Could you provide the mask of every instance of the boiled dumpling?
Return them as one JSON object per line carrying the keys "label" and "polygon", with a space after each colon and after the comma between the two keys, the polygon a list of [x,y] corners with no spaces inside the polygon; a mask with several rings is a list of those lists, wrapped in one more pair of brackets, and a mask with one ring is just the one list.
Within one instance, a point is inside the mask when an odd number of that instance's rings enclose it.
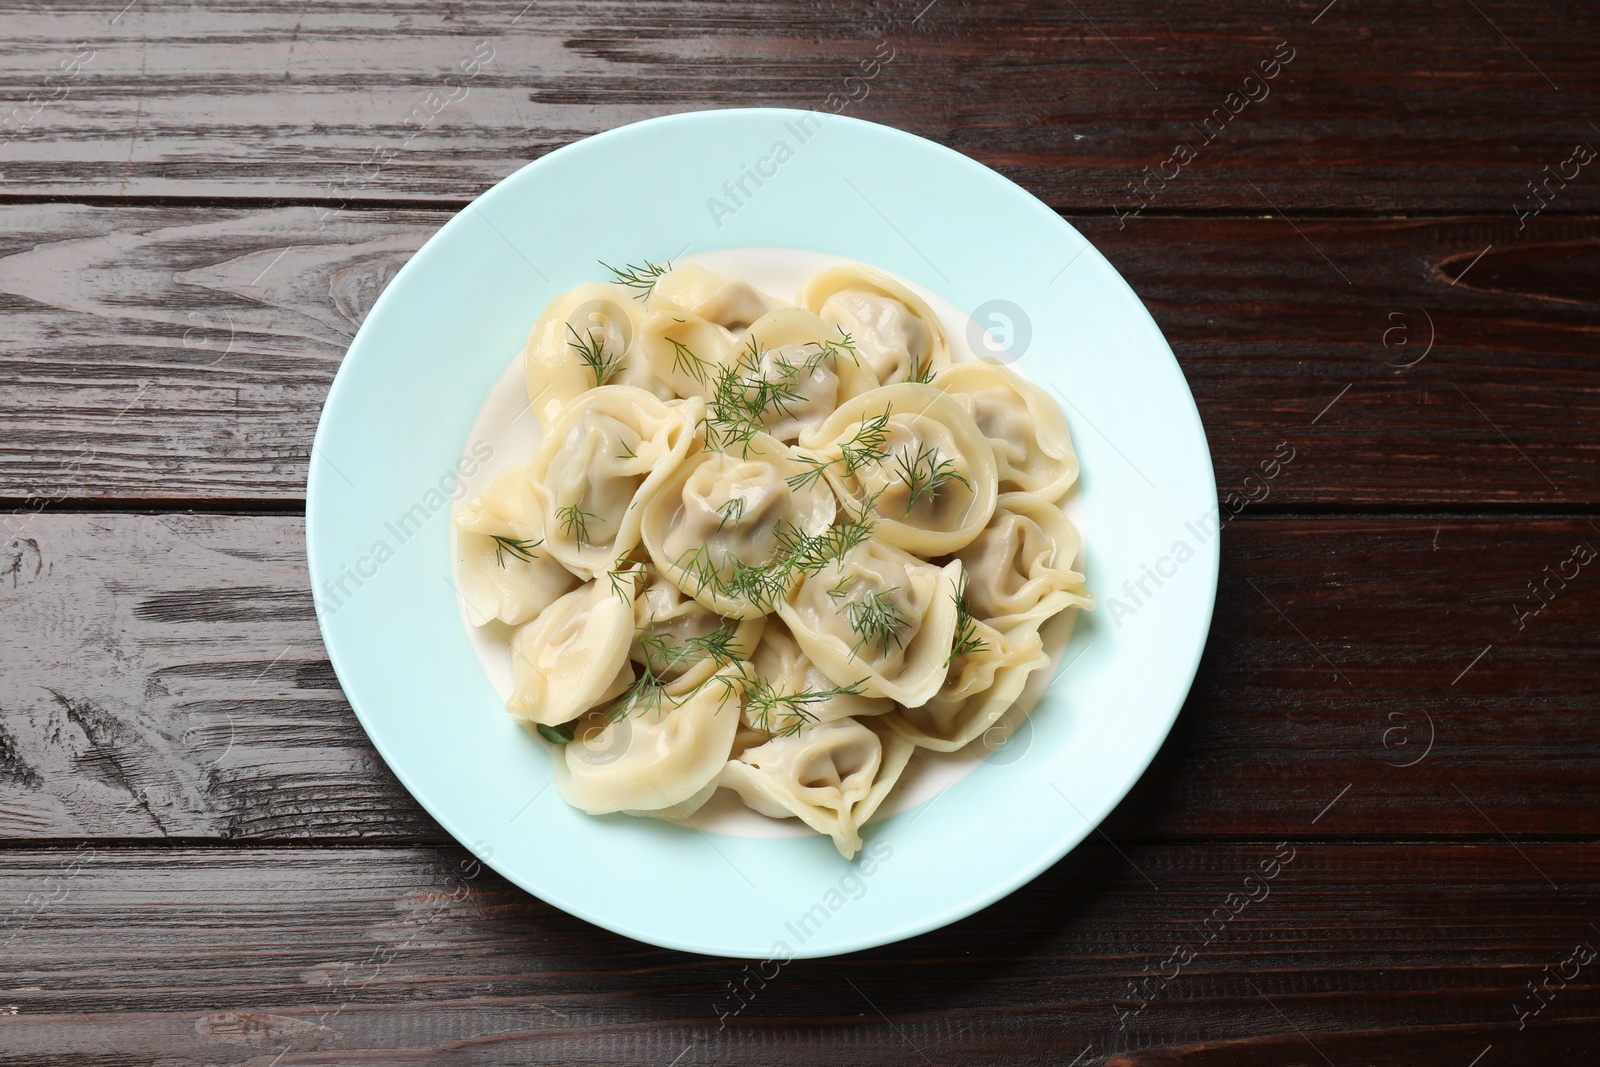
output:
{"label": "boiled dumpling", "polygon": [[529,473],[544,509],[546,544],[552,554],[575,573],[586,579],[614,569],[618,559],[638,545],[640,513],[655,487],[665,481],[696,444],[695,426],[704,410],[699,399],[665,402],[645,391],[627,386],[606,386],[590,390],[555,423],[530,462]]}
{"label": "boiled dumpling", "polygon": [[683,694],[701,684],[729,661],[748,661],[756,649],[767,623],[766,615],[740,620],[725,618],[683,594],[676,585],[659,573],[652,572],[644,589],[635,603],[635,634],[629,658],[666,684],[670,693]]}
{"label": "boiled dumpling", "polygon": [[745,282],[694,264],[681,264],[673,267],[656,280],[648,300],[648,306],[675,314],[687,313],[734,332],[743,330],[780,302]]}
{"label": "boiled dumpling", "polygon": [[660,487],[642,511],[642,537],[656,568],[699,602],[727,617],[750,618],[766,614],[793,576],[768,569],[794,530],[817,536],[834,522],[837,505],[830,487],[819,479],[801,487],[790,483],[808,470],[782,442],[758,433],[741,453],[701,452],[689,457]]}
{"label": "boiled dumpling", "polygon": [[613,714],[593,711],[574,726],[574,740],[555,749],[555,782],[566,802],[593,815],[624,811],[662,811],[671,816],[688,817],[690,800],[704,803],[728,758],[739,723],[738,704],[742,676],[736,666],[729,666],[680,701],[664,695],[641,706],[625,706]]}
{"label": "boiled dumpling", "polygon": [[633,676],[628,661],[634,630],[634,598],[631,584],[620,597],[607,581],[592,582],[561,597],[513,636],[511,657],[513,692],[506,705],[508,711],[522,721],[553,726],[568,722],[589,709],[624,692]]}
{"label": "boiled dumpling", "polygon": [[723,326],[703,318],[691,311],[659,307],[646,313],[641,330],[640,347],[642,357],[652,373],[681,397],[710,397],[715,386],[719,367],[726,362],[739,343],[738,336]]}
{"label": "boiled dumpling", "polygon": [[1026,491],[1045,503],[1060,500],[1076,481],[1079,465],[1061,408],[1041,388],[1002,366],[982,361],[956,363],[941,371],[932,382],[962,402],[989,443],[997,460],[1001,494]]}
{"label": "boiled dumpling", "polygon": [[918,746],[938,751],[957,751],[987,731],[1014,704],[1032,673],[1050,663],[1037,630],[1025,630],[1011,638],[980,622],[973,621],[965,654],[953,658],[947,671],[946,682],[937,695],[918,708],[899,708],[884,720],[888,726]]}
{"label": "boiled dumpling", "polygon": [[530,331],[523,354],[526,385],[532,409],[542,430],[548,433],[564,411],[587,390],[603,384],[627,384],[646,389],[667,398],[671,392],[656,383],[645,364],[638,344],[644,317],[643,310],[625,287],[611,283],[584,283],[559,295],[545,308]]}
{"label": "boiled dumpling", "polygon": [[1081,541],[1075,526],[1054,504],[1040,503],[1019,494],[997,509],[991,522],[970,545],[955,554],[966,566],[969,578],[965,601],[974,615],[1003,633],[1023,625],[1036,628],[1051,616],[1070,607],[1092,609],[1093,599],[1084,584],[1084,576],[1073,568]]}
{"label": "boiled dumpling", "polygon": [[793,734],[777,737],[749,749],[723,767],[721,784],[736,791],[749,806],[772,817],[796,816],[817,831],[831,836],[840,854],[850,860],[861,846],[860,828],[873,816],[904,770],[913,746],[890,730],[848,718],[806,725]]}
{"label": "boiled dumpling", "polygon": [[942,685],[958,625],[956,601],[962,565],[954,561],[942,569],[891,546],[869,539],[817,572],[804,576],[778,604],[778,613],[815,666],[838,686],[859,685],[864,696],[886,697],[907,706],[918,706],[934,696]]}
{"label": "boiled dumpling", "polygon": [[926,380],[949,363],[949,347],[942,324],[925,301],[886,273],[854,263],[825,269],[808,280],[800,295],[800,305],[851,336],[866,365],[881,384]]}
{"label": "boiled dumpling", "polygon": [[886,542],[924,556],[946,555],[967,545],[987,524],[996,504],[998,484],[994,453],[969,415],[949,395],[931,385],[907,383],[871,390],[845,403],[824,422],[801,437],[800,444],[823,468],[841,499],[858,507],[868,505],[876,521],[874,535]]}
{"label": "boiled dumpling", "polygon": [[514,626],[528,621],[580,582],[545,549],[543,513],[524,463],[499,473],[483,493],[471,499],[454,517],[457,533],[457,570],[462,596],[473,625],[483,625],[494,619]]}
{"label": "boiled dumpling", "polygon": [[747,727],[769,734],[790,732],[807,722],[825,722],[849,717],[883,715],[894,709],[892,701],[842,690],[813,664],[782,619],[772,618],[768,622],[750,660],[754,676],[761,680],[747,689],[741,716]]}
{"label": "boiled dumpling", "polygon": [[720,424],[742,425],[752,397],[763,407],[760,428],[781,441],[792,442],[805,431],[822,423],[842,401],[879,385],[876,377],[858,354],[850,338],[813,313],[788,306],[771,311],[750,325],[739,344],[724,357],[722,394],[710,398],[713,415],[721,415]]}

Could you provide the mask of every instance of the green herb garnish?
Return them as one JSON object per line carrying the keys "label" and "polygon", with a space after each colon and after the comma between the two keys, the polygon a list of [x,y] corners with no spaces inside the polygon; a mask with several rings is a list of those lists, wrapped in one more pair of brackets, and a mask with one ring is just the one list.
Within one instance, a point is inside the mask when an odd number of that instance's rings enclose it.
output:
{"label": "green herb garnish", "polygon": [[599,520],[601,516],[584,510],[577,503],[557,509],[556,514],[563,530],[580,548],[589,540],[589,520]]}
{"label": "green herb garnish", "polygon": [[548,741],[558,745],[570,743],[574,740],[574,734],[568,725],[552,726],[540,723],[537,727],[538,733]]}
{"label": "green herb garnish", "polygon": [[944,663],[946,670],[957,659],[986,650],[989,646],[986,641],[977,635],[975,619],[964,601],[969,579],[964,567],[960,574],[954,595],[957,623],[956,632],[952,649]]}
{"label": "green herb garnish", "polygon": [[532,562],[535,558],[533,550],[544,543],[542,538],[534,541],[530,541],[498,535],[490,535],[495,544],[495,552],[498,565],[502,568],[506,567],[505,557],[507,553],[525,562]]}
{"label": "green herb garnish", "polygon": [[650,296],[658,279],[671,269],[671,261],[658,265],[647,260],[641,265],[627,264],[620,269],[600,261],[601,265],[613,274],[615,282],[639,291],[634,294],[637,299],[644,300]]}
{"label": "green herb garnish", "polygon": [[941,457],[937,448],[929,444],[920,446],[912,458],[910,450],[903,450],[896,456],[896,470],[909,493],[904,515],[908,516],[920,500],[925,498],[932,504],[946,486],[955,481],[970,488],[969,480],[957,470],[955,460]]}
{"label": "green herb garnish", "polygon": [[592,372],[596,387],[601,386],[621,369],[623,362],[623,353],[610,353],[605,338],[590,329],[581,334],[568,322],[567,328],[572,337],[567,346],[576,351],[580,359]]}

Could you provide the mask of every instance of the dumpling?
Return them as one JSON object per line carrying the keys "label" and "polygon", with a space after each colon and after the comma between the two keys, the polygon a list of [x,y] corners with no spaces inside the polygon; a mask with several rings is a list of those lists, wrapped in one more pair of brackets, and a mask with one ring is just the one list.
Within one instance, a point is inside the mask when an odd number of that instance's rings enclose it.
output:
{"label": "dumpling", "polygon": [[843,858],[851,859],[861,846],[860,828],[871,819],[904,770],[914,746],[890,730],[848,718],[806,725],[794,733],[750,748],[724,766],[720,784],[736,791],[748,806],[771,817],[797,817],[819,833],[830,835]]}
{"label": "dumpling", "polygon": [[990,444],[997,461],[1001,493],[1026,492],[1045,502],[1059,501],[1074,484],[1080,470],[1062,409],[1041,388],[1006,367],[983,361],[956,363],[939,372],[932,383],[948,392],[964,406]]}
{"label": "dumpling", "polygon": [[483,493],[471,499],[453,516],[457,531],[457,574],[469,617],[474,625],[483,625],[494,619],[512,625],[524,624],[580,582],[545,549],[543,511],[533,490],[526,464],[518,464],[499,473]]}
{"label": "dumpling", "polygon": [[1014,639],[974,620],[964,653],[951,660],[945,684],[937,695],[918,708],[899,708],[883,720],[890,728],[919,747],[945,752],[959,750],[987,731],[1017,700],[1032,673],[1050,663],[1036,628],[1018,632]]}
{"label": "dumpling", "polygon": [[574,727],[574,740],[555,749],[555,783],[568,804],[594,815],[623,811],[662,812],[669,817],[685,818],[709,797],[729,756],[739,724],[738,706],[741,684],[738,666],[729,666],[680,701],[665,695],[640,707],[625,707],[613,716],[598,710],[587,715]]}
{"label": "dumpling", "polygon": [[954,556],[965,564],[969,578],[965,601],[973,615],[1003,633],[1028,624],[1035,628],[1057,613],[1070,607],[1092,609],[1094,600],[1084,584],[1084,576],[1073,568],[1082,541],[1074,524],[1054,504],[1042,503],[1027,495],[1015,495],[996,511],[993,519],[977,538]]}
{"label": "dumpling", "polygon": [[987,525],[996,505],[998,481],[994,453],[970,416],[951,396],[929,384],[905,383],[872,390],[845,403],[817,428],[802,435],[799,443],[819,463],[841,499],[857,507],[868,505],[876,521],[875,536],[890,544],[927,557],[949,554],[968,544]]}
{"label": "dumpling", "polygon": [[672,394],[664,387],[658,387],[644,363],[637,343],[643,323],[644,311],[624,286],[610,283],[583,283],[559,295],[540,314],[529,334],[523,353],[526,386],[532,408],[541,429],[548,434],[563,412],[586,390],[608,383],[640,386],[666,399]]}
{"label": "dumpling", "polygon": [[641,329],[639,347],[644,361],[652,374],[672,389],[680,397],[709,397],[715,385],[718,370],[738,345],[738,336],[729,330],[690,311],[658,307],[645,315]]}
{"label": "dumpling", "polygon": [[766,614],[785,589],[791,576],[767,568],[783,548],[786,538],[796,530],[815,536],[832,526],[838,505],[829,486],[818,479],[800,488],[790,483],[808,470],[783,444],[761,433],[751,439],[744,454],[702,451],[690,457],[662,483],[642,511],[642,536],[655,567],[703,605],[727,617],[750,618]]}
{"label": "dumpling", "polygon": [[779,614],[816,668],[838,686],[860,685],[863,695],[888,698],[912,708],[936,695],[945,678],[945,665],[955,642],[961,564],[953,561],[942,569],[876,540],[867,540],[813,574],[805,575],[776,606]]}
{"label": "dumpling", "polygon": [[640,513],[655,487],[663,483],[696,445],[695,426],[705,408],[699,399],[665,402],[643,390],[626,386],[605,386],[588,391],[562,415],[539,446],[529,466],[529,474],[544,510],[545,538],[550,553],[580,577],[589,578],[612,569],[617,559],[638,546]]}
{"label": "dumpling", "polygon": [[629,658],[666,684],[669,692],[680,696],[705,682],[729,661],[748,661],[755,652],[768,620],[765,615],[743,620],[727,619],[687,596],[662,574],[652,572],[644,589],[635,603],[634,636]]}
{"label": "dumpling", "polygon": [[814,314],[799,308],[787,307],[772,310],[750,325],[737,346],[724,356],[720,387],[710,398],[713,434],[726,446],[747,435],[740,428],[762,429],[780,441],[792,442],[805,431],[822,423],[842,401],[879,385],[876,378],[858,354],[849,338]]}
{"label": "dumpling", "polygon": [[883,715],[894,709],[893,701],[883,698],[875,698],[843,690],[816,668],[782,619],[773,618],[768,621],[750,660],[756,682],[747,687],[741,718],[748,727],[769,734],[790,732],[807,722],[827,722],[849,717]]}
{"label": "dumpling", "polygon": [[778,306],[780,302],[747,283],[696,264],[681,264],[673,267],[656,280],[648,299],[649,307],[677,314],[688,313],[735,333],[743,330],[768,311]]}
{"label": "dumpling", "polygon": [[634,632],[634,598],[631,586],[622,597],[606,581],[592,582],[561,597],[513,635],[511,660],[513,691],[506,705],[507,711],[524,722],[554,726],[571,721],[584,712],[625,692],[634,677],[628,661]]}
{"label": "dumpling", "polygon": [[927,380],[938,370],[950,364],[949,345],[941,322],[926,302],[901,283],[882,272],[856,263],[828,268],[811,277],[802,289],[798,303],[851,337],[859,353],[880,384]]}

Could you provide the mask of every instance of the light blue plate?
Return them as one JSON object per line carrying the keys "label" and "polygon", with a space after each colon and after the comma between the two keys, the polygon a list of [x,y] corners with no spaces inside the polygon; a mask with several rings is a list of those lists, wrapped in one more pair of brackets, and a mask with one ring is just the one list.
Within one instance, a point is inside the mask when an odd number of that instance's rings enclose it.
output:
{"label": "light blue plate", "polygon": [[[777,109],[695,112],[632,124],[555,151],[500,182],[443,227],[393,279],[360,329],[333,384],[312,449],[306,539],[320,625],[343,689],[387,764],[441,825],[506,877],[551,904],[626,936],[675,949],[753,959],[826,956],[876,946],[941,927],[985,907],[1036,876],[1085,838],[1132,786],[1164,740],[1192,681],[1210,621],[1218,568],[1215,486],[1203,428],[1179,367],[1148,313],[1113,268],[1066,221],[1010,181],[958,153],[900,131],[853,119]],[[841,860],[828,838],[754,838],[702,834],[645,819],[589,817],[567,806],[552,786],[548,755],[503,712],[464,635],[447,558],[452,479],[471,424],[490,387],[548,299],[579,281],[603,279],[597,265],[740,247],[789,247],[829,252],[879,266],[923,284],[983,321],[1009,330],[1025,374],[1061,393],[1082,464],[1086,575],[1100,606],[1081,617],[1057,679],[1024,728],[996,756],[928,803],[867,827],[867,847],[854,863]]]}

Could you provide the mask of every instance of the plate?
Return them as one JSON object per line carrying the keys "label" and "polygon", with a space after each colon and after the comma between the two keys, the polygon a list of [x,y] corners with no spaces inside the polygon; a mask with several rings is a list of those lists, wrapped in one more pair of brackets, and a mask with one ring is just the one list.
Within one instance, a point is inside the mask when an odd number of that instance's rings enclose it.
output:
{"label": "plate", "polygon": [[[1210,622],[1218,565],[1216,490],[1203,428],[1177,362],[1138,298],[1079,233],[1024,190],[967,157],[901,131],[841,116],[772,108],[686,113],[625,126],[554,151],[497,184],[447,223],[396,275],[367,316],[334,380],[313,445],[308,486],[307,549],[319,623],[336,673],[362,724],[397,777],[445,829],[506,878],[561,909],[639,941],[697,953],[778,961],[856,951],[933,930],[991,904],[1049,867],[1086,836],[1130,789],[1166,737],[1192,681]],[[759,248],[806,250],[878,265],[942,297],[969,318],[962,333],[973,349],[1004,346],[1021,371],[1061,397],[1082,465],[1078,503],[1087,533],[1082,568],[1099,607],[1083,615],[1038,706],[1007,741],[916,804],[870,825],[857,860],[843,861],[828,839],[702,831],[621,816],[593,818],[567,806],[553,787],[547,752],[505,713],[462,624],[450,571],[451,507],[487,469],[509,462],[470,429],[544,303],[574,283],[605,277],[598,265]]]}

